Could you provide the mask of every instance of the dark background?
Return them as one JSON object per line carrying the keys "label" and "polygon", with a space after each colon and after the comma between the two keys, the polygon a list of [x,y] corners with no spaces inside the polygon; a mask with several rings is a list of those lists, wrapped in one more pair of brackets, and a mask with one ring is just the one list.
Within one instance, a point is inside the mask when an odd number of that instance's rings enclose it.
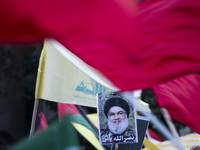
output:
{"label": "dark background", "polygon": [[29,134],[33,108],[34,100],[34,93],[36,80],[37,70],[39,59],[42,48],[42,43],[38,43],[31,45],[1,45],[0,48],[0,108],[0,149],[4,149],[7,148]]}

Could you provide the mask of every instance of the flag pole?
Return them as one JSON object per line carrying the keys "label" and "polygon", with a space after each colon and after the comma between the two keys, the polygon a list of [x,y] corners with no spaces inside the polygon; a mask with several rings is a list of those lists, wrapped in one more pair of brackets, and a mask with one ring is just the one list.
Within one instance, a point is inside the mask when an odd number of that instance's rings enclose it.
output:
{"label": "flag pole", "polygon": [[31,139],[33,137],[35,128],[37,113],[39,101],[38,99],[35,99],[33,111],[32,120],[30,132],[29,139]]}
{"label": "flag pole", "polygon": [[[100,136],[98,130],[98,128],[94,126],[94,124],[90,121],[82,107],[79,105],[75,105],[75,106],[81,114],[91,126],[93,130],[94,130],[96,134]],[[102,146],[107,150],[110,149],[107,145]]]}
{"label": "flag pole", "polygon": [[163,113],[164,118],[170,129],[175,138],[179,138],[179,136],[175,127],[173,123],[172,124],[172,120],[168,112],[165,108],[160,108],[162,115]]}
{"label": "flag pole", "polygon": [[180,145],[181,144],[182,145],[181,141],[180,141],[178,133],[173,123],[172,124],[172,120],[167,110],[168,109],[162,108],[160,108],[161,112],[162,113],[167,124],[170,129],[170,130],[175,138],[176,138]]}
{"label": "flag pole", "polygon": [[86,120],[91,126],[98,136],[98,130],[94,125],[88,118],[85,112],[81,106],[77,105],[75,105],[75,106]]}
{"label": "flag pole", "polygon": [[118,144],[115,144],[115,150],[118,150]]}

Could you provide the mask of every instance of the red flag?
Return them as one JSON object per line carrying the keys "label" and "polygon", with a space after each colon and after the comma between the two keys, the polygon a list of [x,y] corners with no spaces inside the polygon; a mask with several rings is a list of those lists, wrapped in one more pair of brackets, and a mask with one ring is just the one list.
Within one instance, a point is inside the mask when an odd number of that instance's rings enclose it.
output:
{"label": "red flag", "polygon": [[[131,33],[124,36],[120,34],[116,38],[122,37],[125,40],[132,40],[133,44],[125,45],[122,44],[129,44],[125,42],[118,44],[116,40],[112,40],[112,42],[97,38],[90,39],[88,43],[88,37],[71,40],[70,43],[65,40],[60,40],[63,45],[68,46],[70,45],[70,50],[76,54],[86,62],[99,70],[118,87],[122,90],[144,89],[185,74],[196,72],[200,70],[200,1],[182,0],[172,0],[174,1],[166,0],[148,0],[139,3],[139,11],[138,20],[140,28],[138,32],[141,40],[138,44],[142,44],[140,48],[134,44],[136,34],[131,37]],[[120,30],[117,34],[122,32]]]}
{"label": "red flag", "polygon": [[47,4],[45,0],[36,0],[32,1],[20,0],[16,1],[12,0],[0,1],[0,19],[2,23],[0,25],[0,42],[33,42],[48,37],[54,38],[60,42],[71,51],[77,55],[87,63],[101,72],[117,86],[122,90],[126,90],[143,89],[185,74],[199,71],[200,65],[200,57],[199,53],[200,47],[200,1],[196,0],[161,0],[148,0],[139,3],[139,15],[137,15],[138,9],[133,0],[94,0],[87,0],[83,1],[77,0],[49,0]]}
{"label": "red flag", "polygon": [[194,74],[189,74],[191,75],[184,76],[153,87],[153,90],[155,94],[157,102],[161,108],[166,108],[173,119],[178,121],[186,125],[192,129],[194,131],[200,134],[200,125],[199,127],[200,121],[200,117],[199,113],[200,105],[200,75]]}
{"label": "red flag", "polygon": [[34,42],[48,37],[58,39],[62,39],[66,40],[70,47],[72,41],[73,44],[77,39],[79,44],[87,42],[88,43],[92,43],[94,39],[99,41],[103,40],[109,43],[116,42],[120,45],[124,45],[131,42],[136,44],[136,41],[132,41],[131,36],[136,38],[134,33],[136,32],[134,19],[136,15],[137,9],[136,3],[132,0],[122,0],[124,1],[116,0],[117,1],[109,0],[83,0],[85,1],[77,0],[49,0],[48,3],[44,0],[31,0],[33,1],[20,0],[17,2],[13,0],[8,0],[6,1],[1,1],[0,4],[1,7],[0,12],[0,18],[1,22],[3,22],[0,26],[0,42]]}
{"label": "red flag", "polygon": [[38,116],[38,119],[36,123],[36,127],[35,132],[36,130],[35,134],[37,134],[48,127],[48,126],[44,115],[41,111]]}

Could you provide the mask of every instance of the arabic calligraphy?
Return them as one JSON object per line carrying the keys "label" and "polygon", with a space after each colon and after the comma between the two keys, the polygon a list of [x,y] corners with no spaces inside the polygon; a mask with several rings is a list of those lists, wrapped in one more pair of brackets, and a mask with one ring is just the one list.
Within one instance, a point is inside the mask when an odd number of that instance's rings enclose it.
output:
{"label": "arabic calligraphy", "polygon": [[108,134],[106,134],[102,135],[102,142],[103,142],[107,143],[112,142],[112,134],[110,133]]}
{"label": "arabic calligraphy", "polygon": [[95,97],[96,93],[103,93],[108,92],[107,89],[95,81],[91,79],[89,79],[91,80],[87,82],[82,80],[79,85],[78,84],[75,90],[76,91],[78,91],[84,93],[86,95],[94,95]]}
{"label": "arabic calligraphy", "polygon": [[127,136],[129,137],[125,137],[122,135],[116,135],[118,136],[114,136],[113,139],[114,142],[124,142],[122,143],[133,141],[135,140],[135,136],[133,135]]}
{"label": "arabic calligraphy", "polygon": [[102,142],[105,143],[127,143],[134,142],[135,138],[135,135],[123,136],[125,135],[114,135],[111,133],[105,133],[107,134],[103,134],[101,137]]}

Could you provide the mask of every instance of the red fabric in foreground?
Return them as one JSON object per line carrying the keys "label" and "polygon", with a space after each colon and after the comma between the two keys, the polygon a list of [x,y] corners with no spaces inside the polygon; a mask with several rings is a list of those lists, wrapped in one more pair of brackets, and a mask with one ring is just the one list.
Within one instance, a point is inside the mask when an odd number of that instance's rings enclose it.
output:
{"label": "red fabric in foreground", "polygon": [[[125,44],[128,37],[133,37],[136,35],[131,35],[136,29],[134,28],[135,24],[134,18],[136,14],[137,10],[136,3],[131,0],[126,0],[122,1],[118,0],[115,1],[111,0],[83,0],[85,1],[77,0],[48,0],[50,1],[42,0],[17,0],[19,1],[11,0],[1,1],[0,18],[1,22],[0,27],[0,43],[6,42],[23,43],[37,41],[47,37],[59,39],[65,39],[68,44],[71,40],[78,39],[83,39],[79,42],[84,42],[91,43],[90,39],[95,38],[100,38],[106,41],[112,42],[117,40],[119,45]],[[132,38],[127,41],[132,41]],[[129,36],[128,30],[130,34]]]}
{"label": "red fabric in foreground", "polygon": [[200,75],[194,74],[189,74],[191,75],[184,76],[167,82],[154,87],[153,88],[154,94],[155,92],[156,99],[158,103],[161,108],[166,108],[173,119],[183,123],[199,134],[200,134],[200,125],[199,127],[200,121],[200,117],[199,113],[200,105]]}
{"label": "red fabric in foreground", "polygon": [[[66,46],[70,46],[72,51],[86,62],[99,70],[118,87],[122,90],[144,89],[188,73],[193,73],[200,70],[200,1],[180,0],[175,0],[171,1],[167,0],[149,0],[139,3],[139,14],[137,20],[139,22],[140,30],[138,28],[138,32],[140,36],[141,43],[136,44],[141,44],[139,48],[135,43],[137,36],[131,32],[126,34],[126,36],[121,35],[122,30],[120,30],[114,34],[118,38],[120,42],[116,40],[105,40],[104,37],[99,39],[93,35],[86,35],[82,38],[71,39],[69,43],[67,40],[61,40],[61,43]],[[123,27],[127,29],[126,31],[132,29],[125,26]],[[125,42],[132,39],[132,43]],[[122,36],[124,40],[120,40]]]}
{"label": "red fabric in foreground", "polygon": [[58,117],[60,118],[67,114],[73,115],[77,114],[81,114],[80,113],[76,107],[74,107],[76,106],[72,104],[58,103],[57,102],[58,112]]}
{"label": "red fabric in foreground", "polygon": [[0,27],[0,43],[12,42],[19,43],[25,42],[26,43],[40,41],[47,37],[55,38],[57,40],[87,63],[100,71],[117,86],[122,90],[144,89],[182,75],[199,71],[200,67],[200,1],[182,0],[175,0],[171,1],[167,0],[149,0],[139,3],[138,8],[135,4],[133,0],[87,0],[83,1],[77,0],[51,0],[47,1],[41,0],[8,0],[0,2],[0,18],[1,22]]}

